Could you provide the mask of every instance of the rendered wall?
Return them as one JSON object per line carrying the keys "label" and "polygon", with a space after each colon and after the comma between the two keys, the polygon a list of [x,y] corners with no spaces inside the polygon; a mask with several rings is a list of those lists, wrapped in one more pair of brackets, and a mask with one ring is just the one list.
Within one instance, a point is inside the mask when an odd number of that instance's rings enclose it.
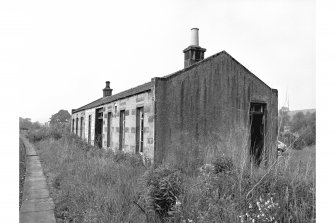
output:
{"label": "rendered wall", "polygon": [[220,149],[225,151],[229,150],[232,145],[236,148],[241,149],[248,142],[249,114],[250,102],[261,102],[266,103],[267,108],[267,112],[265,144],[266,156],[274,155],[276,151],[275,147],[277,132],[277,112],[278,106],[276,90],[271,89],[226,53],[222,52],[182,72],[174,74],[166,78],[155,78],[154,80],[156,103],[155,140],[155,163],[159,163],[167,159],[178,159],[182,156],[187,157],[191,157],[204,156],[203,150],[210,148]]}

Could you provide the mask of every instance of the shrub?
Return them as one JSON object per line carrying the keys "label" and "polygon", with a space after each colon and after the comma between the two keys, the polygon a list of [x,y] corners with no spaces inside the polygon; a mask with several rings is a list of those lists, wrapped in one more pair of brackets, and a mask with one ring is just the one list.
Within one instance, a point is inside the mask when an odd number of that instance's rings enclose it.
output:
{"label": "shrub", "polygon": [[114,161],[118,163],[122,162],[133,167],[144,167],[144,165],[142,157],[138,154],[126,153],[122,151],[118,151],[114,153],[113,152],[109,152],[114,155],[112,155]]}
{"label": "shrub", "polygon": [[66,133],[67,129],[60,128],[54,127],[49,127],[51,128],[45,127],[44,127],[37,129],[33,129],[28,132],[27,136],[30,141],[34,143],[37,142],[51,138],[57,140],[63,137]]}
{"label": "shrub", "polygon": [[142,179],[142,182],[144,191],[141,195],[141,199],[144,204],[145,208],[147,214],[151,220],[155,219],[159,219],[161,221],[165,221],[174,216],[175,207],[179,205],[179,197],[182,192],[182,176],[180,171],[175,169],[171,169],[165,166],[160,166],[155,169],[150,169],[146,171]]}
{"label": "shrub", "polygon": [[232,158],[228,157],[223,155],[223,156],[216,158],[213,163],[214,169],[214,173],[222,173],[220,172],[227,173],[231,173],[229,172],[233,171],[234,166]]}

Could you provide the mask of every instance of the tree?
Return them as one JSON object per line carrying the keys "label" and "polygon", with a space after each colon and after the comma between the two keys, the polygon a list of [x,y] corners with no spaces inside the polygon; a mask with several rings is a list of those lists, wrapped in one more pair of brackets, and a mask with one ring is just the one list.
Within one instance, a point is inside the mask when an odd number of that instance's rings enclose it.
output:
{"label": "tree", "polygon": [[41,127],[41,125],[38,121],[36,122],[32,122],[30,118],[25,118],[19,117],[19,128],[22,130],[26,130],[37,129]]}
{"label": "tree", "polygon": [[30,118],[25,118],[19,117],[19,128],[22,129],[28,130],[29,129],[32,127],[32,123]]}
{"label": "tree", "polygon": [[295,132],[300,132],[306,128],[307,126],[306,118],[304,113],[303,112],[299,112],[297,113],[293,116],[291,125],[292,127],[292,131]]}
{"label": "tree", "polygon": [[50,119],[50,126],[63,125],[61,126],[70,124],[71,117],[70,113],[66,110],[60,110],[60,111],[53,115],[52,116]]}
{"label": "tree", "polygon": [[290,120],[290,116],[288,115],[289,109],[286,107],[282,107],[279,111],[279,122],[280,130],[279,130],[281,133],[284,132],[286,126],[287,127],[289,124]]}
{"label": "tree", "polygon": [[298,139],[295,144],[297,144],[296,148],[300,148],[301,149],[305,146],[307,146],[312,145],[316,143],[316,112],[312,113],[307,112],[309,113],[304,114],[303,112],[299,112],[293,116],[291,124],[292,128],[292,132],[297,134],[299,135]]}

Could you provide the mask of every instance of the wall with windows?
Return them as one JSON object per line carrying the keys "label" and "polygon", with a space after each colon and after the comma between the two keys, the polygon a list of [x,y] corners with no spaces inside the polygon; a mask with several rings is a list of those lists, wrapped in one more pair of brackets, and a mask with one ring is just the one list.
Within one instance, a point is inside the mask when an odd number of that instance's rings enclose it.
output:
{"label": "wall with windows", "polygon": [[[102,109],[103,113],[102,134],[102,148],[108,149],[112,149],[115,151],[121,150],[125,152],[135,153],[137,151],[145,157],[153,160],[154,156],[154,99],[152,91],[148,91],[139,94],[130,96],[101,106],[76,113],[72,115],[72,119],[75,119],[74,123],[76,124],[76,118],[78,118],[79,126],[80,128],[80,121],[81,117],[84,117],[83,127],[84,129],[83,139],[87,142],[89,141],[89,117],[91,117],[90,131],[91,139],[91,145],[94,145],[96,122],[96,109]],[[120,123],[120,114],[124,113],[124,122]],[[143,114],[143,121],[139,118],[139,113]],[[122,139],[122,148],[120,148],[120,139]],[[78,136],[80,135],[80,131],[78,128]],[[76,131],[76,125],[73,130]],[[122,132],[122,124],[124,124]],[[137,144],[139,148],[135,148]]]}
{"label": "wall with windows", "polygon": [[85,139],[85,111],[80,111],[82,112],[77,112],[79,113],[72,114],[71,125],[71,131],[79,137],[82,137],[80,138]]}

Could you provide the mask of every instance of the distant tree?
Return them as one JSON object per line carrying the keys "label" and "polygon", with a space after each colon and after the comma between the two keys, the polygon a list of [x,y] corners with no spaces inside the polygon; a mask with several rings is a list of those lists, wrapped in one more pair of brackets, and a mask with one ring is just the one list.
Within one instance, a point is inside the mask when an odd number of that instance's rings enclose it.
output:
{"label": "distant tree", "polygon": [[298,112],[298,113],[294,115],[291,122],[291,126],[292,132],[297,134],[299,136],[295,144],[298,145],[294,147],[301,149],[302,147],[312,145],[316,143],[316,112],[312,113],[307,112],[309,113],[304,114],[303,112]]}
{"label": "distant tree", "polygon": [[290,116],[288,115],[289,109],[286,107],[282,107],[279,111],[279,122],[280,130],[278,131],[283,132],[284,132],[285,127],[289,125],[290,121]]}
{"label": "distant tree", "polygon": [[19,117],[19,128],[22,129],[30,129],[32,127],[32,123],[30,118],[25,118]]}
{"label": "distant tree", "polygon": [[50,119],[50,126],[54,126],[61,125],[61,126],[70,124],[71,117],[70,113],[66,110],[60,110],[60,111],[53,115],[52,116]]}
{"label": "distant tree", "polygon": [[303,112],[299,112],[297,113],[293,116],[291,124],[292,130],[294,132],[298,132],[306,128],[307,127],[307,123],[305,115]]}
{"label": "distant tree", "polygon": [[41,127],[41,125],[38,121],[36,122],[32,122],[30,118],[25,118],[19,117],[19,128],[22,130],[26,130],[37,129]]}

